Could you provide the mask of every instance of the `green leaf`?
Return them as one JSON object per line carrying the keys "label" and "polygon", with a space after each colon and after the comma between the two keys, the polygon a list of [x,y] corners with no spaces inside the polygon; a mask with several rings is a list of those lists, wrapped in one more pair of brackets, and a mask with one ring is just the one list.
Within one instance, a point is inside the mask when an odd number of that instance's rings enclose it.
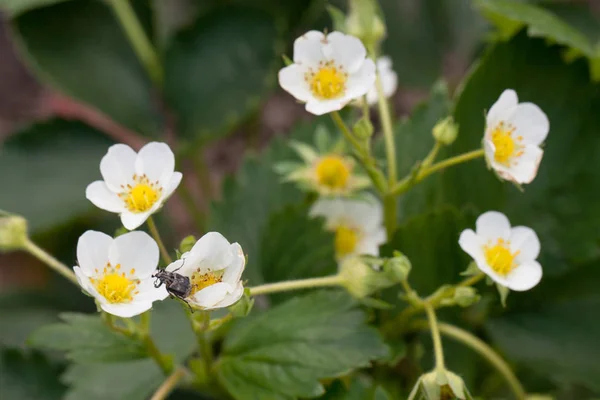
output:
{"label": "green leaf", "polygon": [[0,153],[0,171],[11,171],[0,175],[0,186],[12,189],[4,191],[0,203],[0,208],[23,216],[28,220],[31,233],[38,233],[67,222],[94,209],[92,205],[85,197],[86,186],[94,180],[100,179],[99,162],[112,142],[99,132],[81,123],[61,120],[54,120],[49,122],[35,125],[10,137],[5,143]]}
{"label": "green leaf", "polygon": [[236,322],[223,344],[223,352],[217,363],[217,374],[223,385],[235,399],[295,399],[299,397],[315,397],[325,392],[318,379],[340,376],[353,369],[369,366],[370,361],[386,357],[388,350],[375,330],[365,325],[365,314],[356,308],[356,304],[344,291],[322,291],[294,298],[260,315]]}
{"label": "green leaf", "polygon": [[600,103],[597,87],[588,81],[586,63],[582,60],[567,65],[561,58],[561,48],[557,46],[548,47],[542,39],[531,39],[522,33],[505,43],[498,43],[487,53],[473,70],[457,100],[455,118],[460,126],[459,137],[452,147],[456,155],[480,147],[485,124],[483,112],[493,104],[504,89],[513,88],[518,93],[520,102],[534,102],[547,114],[550,121],[550,131],[544,147],[544,156],[536,179],[521,192],[508,183],[499,181],[481,160],[451,168],[444,173],[444,198],[458,207],[468,206],[480,213],[490,210],[500,210],[508,215],[513,225],[524,225],[533,228],[539,235],[542,245],[541,262],[545,274],[559,274],[568,270],[570,264],[594,259],[600,257],[600,215],[594,183],[600,179],[600,159],[596,156],[600,143],[600,115],[597,111]]}
{"label": "green leaf", "polygon": [[[133,130],[149,135],[156,135],[161,129],[162,122],[160,118],[157,105],[153,100],[155,96],[150,81],[134,53],[122,29],[114,15],[105,2],[85,0],[64,2],[41,8],[37,8],[19,15],[12,22],[14,32],[20,48],[29,65],[40,79],[70,96],[94,107],[121,124]],[[136,8],[145,26],[149,26],[150,12],[148,3],[139,1],[140,7]]]}
{"label": "green leaf", "polygon": [[[113,399],[146,400],[166,378],[153,360],[146,359],[123,362],[72,364],[62,377],[63,382],[70,387],[64,399],[69,400],[98,400]],[[174,301],[155,302],[152,313],[151,333],[161,353],[175,355],[175,362],[181,362],[191,354],[195,347],[195,336],[191,330],[189,322],[181,305]]]}
{"label": "green leaf", "polygon": [[90,315],[71,313],[63,313],[60,317],[65,322],[45,326],[34,332],[27,342],[32,346],[39,349],[66,351],[68,358],[78,363],[101,362],[113,362],[139,359],[147,356],[143,345],[137,340],[114,331],[109,328],[99,315]]}
{"label": "green leaf", "polygon": [[275,66],[279,64],[276,39],[277,33],[274,19],[267,14],[253,9],[233,7],[227,7],[203,16],[191,26],[174,37],[166,55],[165,93],[169,104],[175,113],[180,133],[187,139],[203,142],[229,132],[259,106],[266,94],[273,85],[275,76]]}
{"label": "green leaf", "polygon": [[4,348],[0,348],[0,398],[8,400],[13,399],[40,400],[58,400],[62,398],[65,388],[58,380],[60,368],[50,363],[42,354],[35,352],[27,352],[15,349]]}
{"label": "green leaf", "polygon": [[[551,12],[533,4],[512,0],[477,0],[476,3],[482,11],[497,27],[502,38],[506,39],[511,37],[520,30],[523,26],[527,27],[528,34],[532,37],[541,37],[571,48],[578,54],[583,55],[597,62],[600,58],[600,52],[590,40],[585,35]],[[595,80],[600,79],[600,70],[596,71],[591,71]]]}

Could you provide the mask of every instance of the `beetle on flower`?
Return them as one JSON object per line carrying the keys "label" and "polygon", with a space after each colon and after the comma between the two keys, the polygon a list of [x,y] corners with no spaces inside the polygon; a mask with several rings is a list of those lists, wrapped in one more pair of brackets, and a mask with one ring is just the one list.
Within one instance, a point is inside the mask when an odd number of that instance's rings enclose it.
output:
{"label": "beetle on flower", "polygon": [[137,153],[127,145],[121,144],[116,144],[110,147],[107,153],[100,162],[100,169],[103,179],[92,183],[86,188],[86,196],[94,205],[105,210],[120,214],[121,220],[124,227],[130,230],[135,229],[144,223],[148,217],[159,209],[180,184],[182,177],[182,173],[174,171],[175,163],[174,154],[166,143],[151,142],[146,145]]}
{"label": "beetle on flower", "polygon": [[316,115],[320,115],[339,110],[351,101],[364,95],[373,87],[375,80],[375,63],[367,57],[366,49],[358,38],[338,32],[332,32],[326,35],[318,31],[309,31],[294,41],[294,63],[284,68],[279,71],[279,82],[282,88],[299,100],[306,103],[306,111]]}

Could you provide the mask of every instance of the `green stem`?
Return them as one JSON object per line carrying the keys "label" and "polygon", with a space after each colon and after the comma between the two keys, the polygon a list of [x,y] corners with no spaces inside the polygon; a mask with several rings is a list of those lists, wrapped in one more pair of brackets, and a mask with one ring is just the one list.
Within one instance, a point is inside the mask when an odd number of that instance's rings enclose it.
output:
{"label": "green stem", "polygon": [[479,274],[471,276],[471,277],[466,279],[456,286],[463,287],[471,286],[477,283],[481,280],[486,276],[484,273],[479,273]]}
{"label": "green stem", "polygon": [[42,249],[34,243],[31,240],[27,239],[24,244],[23,249],[47,265],[56,272],[69,280],[76,285],[79,286],[78,281],[72,269],[68,267],[64,264],[59,261],[51,255]]}
{"label": "green stem", "polygon": [[429,167],[433,162],[437,156],[438,153],[442,146],[440,142],[436,141],[430,152],[423,161],[421,165],[421,168]]}
{"label": "green stem", "polygon": [[172,259],[169,254],[161,238],[158,230],[152,216],[148,216],[147,223],[151,234],[157,243],[159,247],[162,257],[164,261],[167,265],[172,263]]}
{"label": "green stem", "polygon": [[[468,332],[458,327],[444,323],[439,323],[438,329],[441,333],[462,343],[469,347],[478,353],[490,363],[505,379],[517,400],[522,400],[526,399],[526,391],[517,378],[506,361],[500,356],[485,342]],[[417,321],[413,326],[417,329],[427,330],[430,325],[425,321]]]}
{"label": "green stem", "polygon": [[212,365],[213,361],[213,349],[207,334],[210,322],[210,312],[206,311],[202,311],[201,318],[202,319],[200,328],[197,333],[198,337],[198,342],[200,351],[207,373],[211,370]]}
{"label": "green stem", "polygon": [[417,183],[421,181],[431,174],[452,166],[468,161],[484,156],[484,149],[478,149],[473,151],[456,156],[442,161],[425,168],[419,171],[416,176],[411,175],[404,178],[393,186],[390,192],[394,195],[397,196],[405,192]]}
{"label": "green stem", "polygon": [[186,376],[187,372],[185,368],[180,366],[165,380],[152,396],[149,400],[163,400],[167,398],[170,394],[177,386],[182,379]]}
{"label": "green stem", "polygon": [[333,286],[338,286],[342,285],[343,279],[338,275],[333,275],[331,276],[294,280],[272,283],[249,288],[251,295],[258,295],[286,291],[310,288]]}
{"label": "green stem", "polygon": [[437,320],[434,309],[430,303],[424,303],[424,306],[428,319],[434,347],[435,358],[436,370],[441,371],[445,371],[445,366],[443,350],[440,333]]}
{"label": "green stem", "polygon": [[163,70],[158,56],[145,32],[128,0],[110,0],[109,3],[112,7],[115,14],[127,36],[137,56],[147,71],[153,82],[160,87],[163,81]]}
{"label": "green stem", "polygon": [[333,111],[331,115],[334,122],[342,132],[344,136],[361,156],[365,153],[362,145],[360,143],[354,136],[350,130],[346,125],[338,111]]}
{"label": "green stem", "polygon": [[151,317],[150,311],[146,311],[140,315],[140,328],[141,332],[145,335],[148,335],[150,331],[150,327]]}

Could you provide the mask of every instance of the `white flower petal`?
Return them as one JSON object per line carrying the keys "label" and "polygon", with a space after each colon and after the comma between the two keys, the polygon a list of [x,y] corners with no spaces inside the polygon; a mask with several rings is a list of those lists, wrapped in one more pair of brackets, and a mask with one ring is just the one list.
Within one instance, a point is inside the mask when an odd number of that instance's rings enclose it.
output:
{"label": "white flower petal", "polygon": [[305,110],[315,115],[322,115],[334,111],[338,111],[342,109],[349,101],[349,99],[344,98],[328,100],[321,100],[312,98],[308,100],[305,106]]}
{"label": "white flower petal", "polygon": [[540,242],[536,233],[533,229],[523,226],[519,226],[511,228],[510,243],[511,254],[519,250],[517,260],[521,260],[524,262],[531,260],[535,260],[539,255],[541,247]]}
{"label": "white flower petal", "polygon": [[118,195],[110,190],[104,181],[95,181],[87,186],[86,191],[86,198],[92,202],[96,206],[109,212],[118,213],[124,212],[126,208],[124,201],[120,199]]}
{"label": "white flower petal", "polygon": [[[378,59],[376,64],[378,73],[381,80],[384,96],[387,98],[391,97],[395,92],[397,88],[397,74],[392,69],[392,63],[391,58],[387,56],[383,56]],[[367,101],[369,105],[375,105],[378,101],[378,94],[375,82],[367,93]]]}
{"label": "white flower petal", "polygon": [[196,305],[204,309],[208,309],[213,307],[220,302],[224,300],[227,294],[231,293],[235,290],[229,283],[223,282],[219,282],[205,288],[199,291],[194,295],[187,299],[187,300]]}
{"label": "white flower petal", "polygon": [[152,213],[152,209],[147,212],[138,213],[134,213],[127,211],[120,214],[121,221],[124,227],[129,230],[133,230],[137,228],[143,224],[148,218]]}
{"label": "white flower petal", "polygon": [[[186,263],[185,258],[188,256],[182,255],[181,259],[175,261],[168,265],[165,269],[166,271],[179,273],[181,275],[190,276],[195,269],[190,263]],[[190,253],[185,253],[188,254]]]}
{"label": "white flower petal", "polygon": [[186,257],[185,262],[195,269],[200,269],[200,272],[216,271],[224,269],[232,263],[233,256],[230,250],[230,244],[224,236],[217,232],[208,232],[198,240],[192,248],[189,255]]}
{"label": "white flower petal", "polygon": [[506,286],[510,289],[516,291],[525,291],[531,289],[539,283],[543,274],[541,265],[536,261],[529,261],[519,265],[506,276]]}
{"label": "white flower petal", "polygon": [[484,262],[483,244],[481,238],[471,229],[465,229],[461,234],[459,238],[459,246],[468,254],[478,263],[483,263]]}
{"label": "white flower petal", "polygon": [[152,142],[145,145],[138,153],[135,163],[135,168],[138,175],[142,175],[145,174],[151,182],[158,181],[161,186],[165,183],[169,181],[174,171],[175,164],[175,160],[173,152],[167,144],[158,142]]}
{"label": "white flower petal", "polygon": [[101,304],[101,308],[106,312],[113,315],[124,318],[130,318],[134,316],[138,315],[148,310],[152,307],[152,302],[148,302],[144,301],[136,302],[135,301],[130,303],[109,303]]}
{"label": "white flower petal", "polygon": [[512,181],[523,184],[531,183],[536,176],[543,156],[543,150],[535,145],[527,145],[522,149],[523,153],[520,157],[516,157],[511,161],[515,164],[509,167],[504,169],[505,171]]}
{"label": "white flower petal", "polygon": [[135,270],[134,276],[140,279],[149,278],[156,269],[159,259],[159,250],[156,243],[147,233],[140,231],[133,231],[115,238],[109,249],[109,260],[113,266],[120,264],[123,271],[128,272],[133,269]]}
{"label": "white flower petal", "polygon": [[351,100],[356,99],[366,94],[372,88],[375,83],[376,76],[375,67],[375,63],[370,59],[366,59],[355,73],[350,75],[347,81],[347,85],[346,92],[344,97]]}
{"label": "white flower petal", "polygon": [[135,168],[136,155],[135,151],[125,144],[115,144],[109,148],[107,153],[102,159],[100,163],[100,169],[103,179],[110,190],[117,193],[123,191],[121,185],[124,186],[132,182],[133,176],[136,173]]}
{"label": "white flower petal", "polygon": [[335,60],[336,63],[343,65],[346,71],[350,74],[355,73],[362,65],[365,60],[367,54],[364,45],[358,38],[335,31],[327,35],[326,42],[323,46],[323,53],[328,60]]}
{"label": "white flower petal", "polygon": [[379,247],[386,242],[386,233],[384,228],[380,226],[380,228],[374,231],[375,232],[365,233],[364,235],[357,245],[354,253],[361,255],[368,255],[379,256]]}
{"label": "white flower petal", "polygon": [[549,121],[545,113],[536,105],[532,103],[521,103],[516,108],[513,114],[509,117],[508,122],[512,124],[515,128],[514,135],[523,137],[523,143],[525,144],[540,145],[546,138],[549,131]]}
{"label": "white flower petal", "polygon": [[495,103],[491,107],[487,114],[486,119],[488,126],[492,128],[500,121],[502,120],[507,110],[511,109],[517,106],[518,102],[518,98],[516,92],[511,89],[507,89],[503,91],[503,92]]}
{"label": "white flower petal", "polygon": [[382,56],[377,59],[377,67],[379,72],[382,73],[380,72],[388,71],[392,69],[392,61],[391,57],[387,56]]}
{"label": "white flower petal", "polygon": [[83,274],[89,277],[95,276],[95,270],[102,271],[109,259],[109,249],[113,241],[111,237],[101,232],[89,230],[80,236],[77,246],[77,260]]}
{"label": "white flower petal", "polygon": [[[169,295],[164,284],[157,288],[155,286],[155,278],[149,277],[149,278],[141,280],[136,289],[140,292],[134,297],[134,302],[148,302],[161,301],[167,298]],[[155,271],[151,272],[154,273]]]}
{"label": "white flower petal", "polygon": [[323,40],[325,39],[325,35],[321,32],[317,31],[309,31],[296,39],[294,43],[293,58],[294,62],[306,66],[313,66],[318,64],[324,57],[322,50],[323,44]]}
{"label": "white flower petal", "polygon": [[508,218],[502,213],[495,211],[489,211],[479,216],[476,222],[476,229],[477,235],[481,237],[484,241],[501,239],[508,240],[510,236],[511,228]]}
{"label": "white flower petal", "polygon": [[235,287],[234,291],[228,294],[219,302],[212,307],[217,308],[222,308],[227,307],[235,303],[243,296],[244,292],[244,288],[241,282],[238,282]]}
{"label": "white flower petal", "polygon": [[232,255],[232,261],[230,265],[226,268],[222,278],[222,281],[230,284],[234,286],[240,281],[245,265],[245,258],[241,246],[237,243],[233,243],[230,247],[230,251]]}
{"label": "white flower petal", "polygon": [[280,86],[298,100],[305,102],[314,97],[308,84],[305,80],[306,67],[303,65],[293,64],[283,68],[279,71],[278,76]]}
{"label": "white flower petal", "polygon": [[75,266],[73,268],[76,278],[82,289],[88,293],[96,298],[100,298],[101,297],[91,283],[89,277],[84,274],[80,267]]}
{"label": "white flower petal", "polygon": [[161,204],[168,198],[170,197],[177,188],[181,182],[183,176],[181,172],[174,171],[172,175],[170,180],[164,188],[163,195],[161,200]]}

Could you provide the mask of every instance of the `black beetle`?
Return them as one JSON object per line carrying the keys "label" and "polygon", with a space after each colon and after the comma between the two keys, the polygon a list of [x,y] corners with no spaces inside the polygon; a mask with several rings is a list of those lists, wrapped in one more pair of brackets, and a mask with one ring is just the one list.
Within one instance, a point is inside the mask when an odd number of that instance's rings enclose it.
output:
{"label": "black beetle", "polygon": [[179,268],[172,272],[164,270],[159,270],[151,276],[156,279],[154,285],[157,289],[164,283],[167,291],[172,297],[176,297],[186,303],[192,312],[194,311],[186,299],[190,294],[192,290],[192,286],[189,277],[176,273]]}

